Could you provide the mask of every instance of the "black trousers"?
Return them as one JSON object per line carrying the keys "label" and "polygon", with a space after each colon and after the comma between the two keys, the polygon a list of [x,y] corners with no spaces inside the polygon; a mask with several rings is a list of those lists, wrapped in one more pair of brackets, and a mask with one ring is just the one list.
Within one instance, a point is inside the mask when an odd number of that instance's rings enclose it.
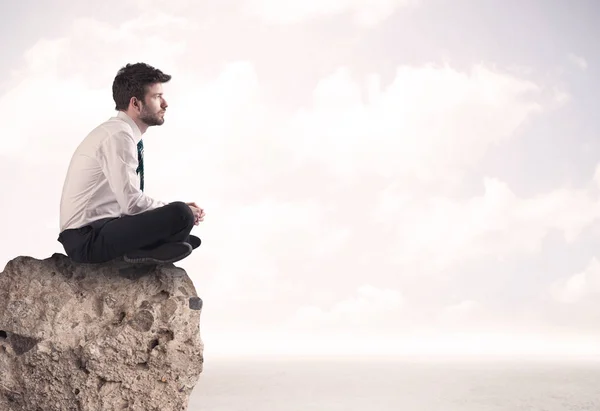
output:
{"label": "black trousers", "polygon": [[135,215],[128,215],[115,218],[107,218],[94,221],[88,225],[75,229],[67,229],[60,233],[58,240],[63,246],[67,254],[73,261],[81,263],[103,263],[114,259],[134,250],[152,248],[167,242],[180,242],[189,240],[189,235],[194,225],[194,216],[189,206],[183,202],[177,201],[158,208]]}

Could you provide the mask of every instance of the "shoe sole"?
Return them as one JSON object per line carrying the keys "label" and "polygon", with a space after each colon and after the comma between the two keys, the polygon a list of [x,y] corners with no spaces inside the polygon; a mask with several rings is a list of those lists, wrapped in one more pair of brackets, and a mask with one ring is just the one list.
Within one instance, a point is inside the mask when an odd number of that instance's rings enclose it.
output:
{"label": "shoe sole", "polygon": [[152,263],[157,264],[172,263],[183,259],[188,256],[192,253],[191,245],[190,244],[188,251],[175,257],[169,259],[163,260],[150,257],[146,257],[132,258],[128,257],[127,255],[123,256],[123,260],[130,263]]}

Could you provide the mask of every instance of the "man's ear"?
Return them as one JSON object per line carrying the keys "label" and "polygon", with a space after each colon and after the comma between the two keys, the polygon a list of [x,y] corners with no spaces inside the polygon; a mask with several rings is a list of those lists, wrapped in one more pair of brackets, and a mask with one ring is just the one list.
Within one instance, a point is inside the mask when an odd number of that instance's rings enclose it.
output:
{"label": "man's ear", "polygon": [[130,105],[137,111],[141,111],[142,107],[141,108],[141,103],[136,97],[132,97],[130,100]]}

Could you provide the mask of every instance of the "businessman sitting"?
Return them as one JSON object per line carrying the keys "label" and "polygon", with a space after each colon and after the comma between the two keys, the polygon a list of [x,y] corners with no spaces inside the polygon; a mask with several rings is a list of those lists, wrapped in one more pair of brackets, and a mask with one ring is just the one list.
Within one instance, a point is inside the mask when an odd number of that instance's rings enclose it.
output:
{"label": "businessman sitting", "polygon": [[163,124],[167,103],[163,95],[162,84],[170,80],[171,76],[145,63],[128,64],[119,70],[113,82],[112,91],[118,113],[92,130],[77,148],[70,161],[62,192],[60,206],[60,233],[58,238],[70,258],[75,262],[88,263],[102,263],[121,257],[127,262],[138,263],[169,263],[183,259],[201,244],[201,239],[190,234],[192,228],[204,219],[205,212],[194,202],[185,203],[180,201],[166,203],[150,197],[144,193],[143,145],[142,136],[149,127]]}

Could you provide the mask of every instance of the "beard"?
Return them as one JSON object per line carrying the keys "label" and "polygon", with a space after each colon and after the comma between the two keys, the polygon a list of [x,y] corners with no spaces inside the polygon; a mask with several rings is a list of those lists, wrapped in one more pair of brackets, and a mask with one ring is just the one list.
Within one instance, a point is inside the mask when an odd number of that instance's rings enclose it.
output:
{"label": "beard", "polygon": [[159,113],[153,113],[149,112],[145,106],[144,107],[141,114],[140,115],[139,119],[147,125],[150,126],[155,126],[162,125],[164,122],[164,117]]}

